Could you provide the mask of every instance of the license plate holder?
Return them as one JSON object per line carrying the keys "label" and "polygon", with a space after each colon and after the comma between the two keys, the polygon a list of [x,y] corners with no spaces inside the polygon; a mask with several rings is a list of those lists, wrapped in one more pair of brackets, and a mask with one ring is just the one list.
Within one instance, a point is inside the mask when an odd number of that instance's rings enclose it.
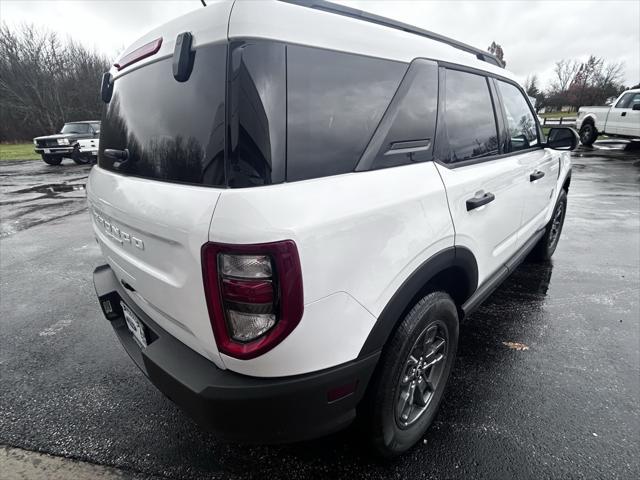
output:
{"label": "license plate holder", "polygon": [[45,148],[44,151],[45,154],[49,154],[51,151],[51,149]]}
{"label": "license plate holder", "polygon": [[125,320],[127,327],[135,341],[140,347],[142,349],[146,348],[148,344],[147,343],[146,328],[133,312],[128,308],[124,302],[120,302],[122,307]]}

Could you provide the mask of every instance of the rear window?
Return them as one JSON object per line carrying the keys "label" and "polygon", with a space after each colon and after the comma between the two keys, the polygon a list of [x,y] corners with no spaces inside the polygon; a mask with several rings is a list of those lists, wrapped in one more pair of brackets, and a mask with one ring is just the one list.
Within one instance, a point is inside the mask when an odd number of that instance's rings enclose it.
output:
{"label": "rear window", "polygon": [[[187,82],[179,82],[174,79],[172,69],[172,57],[135,69],[114,81],[113,96],[102,115],[99,165],[103,168],[125,174],[160,180],[212,186],[225,185],[224,148],[226,61],[227,49],[226,44],[204,46],[196,50],[192,74]],[[125,162],[120,162],[104,155],[104,149],[129,150],[129,159]]]}
{"label": "rear window", "polygon": [[404,63],[298,46],[287,46],[287,181],[293,181],[339,174],[353,171],[390,102],[407,68]]}

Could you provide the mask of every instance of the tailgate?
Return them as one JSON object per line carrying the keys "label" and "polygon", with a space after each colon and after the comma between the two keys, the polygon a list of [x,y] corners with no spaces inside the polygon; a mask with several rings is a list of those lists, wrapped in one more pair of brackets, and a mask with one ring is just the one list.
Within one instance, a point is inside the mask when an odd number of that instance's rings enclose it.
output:
{"label": "tailgate", "polygon": [[[112,70],[111,94],[103,98],[106,102],[102,117],[98,166],[92,169],[87,189],[94,230],[103,253],[118,279],[128,290],[133,301],[150,317],[177,339],[222,367],[209,319],[203,284],[200,249],[208,240],[208,230],[217,200],[226,183],[224,159],[225,143],[224,131],[226,102],[227,28],[232,1],[220,1],[176,19],[150,32],[126,50]],[[177,58],[188,65],[187,75],[175,75],[173,65]],[[176,39],[189,37],[189,49],[176,48]],[[150,45],[156,45],[150,54],[139,55]]]}
{"label": "tailgate", "polygon": [[136,304],[169,333],[196,351],[222,366],[210,324],[203,286],[200,249],[208,240],[209,225],[220,191],[215,188],[173,184],[115,174],[94,166],[89,177],[88,198],[94,232],[105,258]]}

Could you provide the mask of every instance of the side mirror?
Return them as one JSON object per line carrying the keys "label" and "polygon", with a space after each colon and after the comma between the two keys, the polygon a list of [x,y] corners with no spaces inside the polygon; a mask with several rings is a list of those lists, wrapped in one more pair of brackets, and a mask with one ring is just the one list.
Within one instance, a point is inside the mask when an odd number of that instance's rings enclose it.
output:
{"label": "side mirror", "polygon": [[640,103],[635,103],[632,108],[632,110],[636,111],[640,110]]}
{"label": "side mirror", "polygon": [[574,129],[567,127],[550,128],[547,138],[547,142],[545,146],[548,148],[559,150],[568,150],[566,151],[574,150],[578,145],[579,139],[579,135]]}

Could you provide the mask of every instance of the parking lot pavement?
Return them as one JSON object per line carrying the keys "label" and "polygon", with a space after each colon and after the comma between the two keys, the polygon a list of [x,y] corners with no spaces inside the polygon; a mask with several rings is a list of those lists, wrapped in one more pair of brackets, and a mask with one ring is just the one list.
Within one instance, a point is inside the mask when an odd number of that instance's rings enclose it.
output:
{"label": "parking lot pavement", "polygon": [[137,476],[156,475],[171,478],[599,478],[638,478],[640,467],[639,299],[640,271],[640,155],[609,146],[576,151],[565,229],[552,264],[523,264],[462,327],[459,354],[441,410],[423,442],[397,461],[382,464],[368,456],[354,428],[317,441],[281,446],[242,446],[223,443],[200,429],[159,392],[135,368],[100,314],[91,283],[91,271],[102,261],[91,232],[81,189],[48,194],[42,185],[82,185],[88,169],[76,166],[48,167],[38,162],[0,163],[2,177],[0,260],[0,444],[121,468]]}
{"label": "parking lot pavement", "polygon": [[37,225],[81,212],[86,206],[85,182],[91,166],[68,165],[69,160],[65,160],[63,165],[57,168],[53,168],[41,161],[3,161],[0,165],[0,219],[0,238],[10,235]]}

